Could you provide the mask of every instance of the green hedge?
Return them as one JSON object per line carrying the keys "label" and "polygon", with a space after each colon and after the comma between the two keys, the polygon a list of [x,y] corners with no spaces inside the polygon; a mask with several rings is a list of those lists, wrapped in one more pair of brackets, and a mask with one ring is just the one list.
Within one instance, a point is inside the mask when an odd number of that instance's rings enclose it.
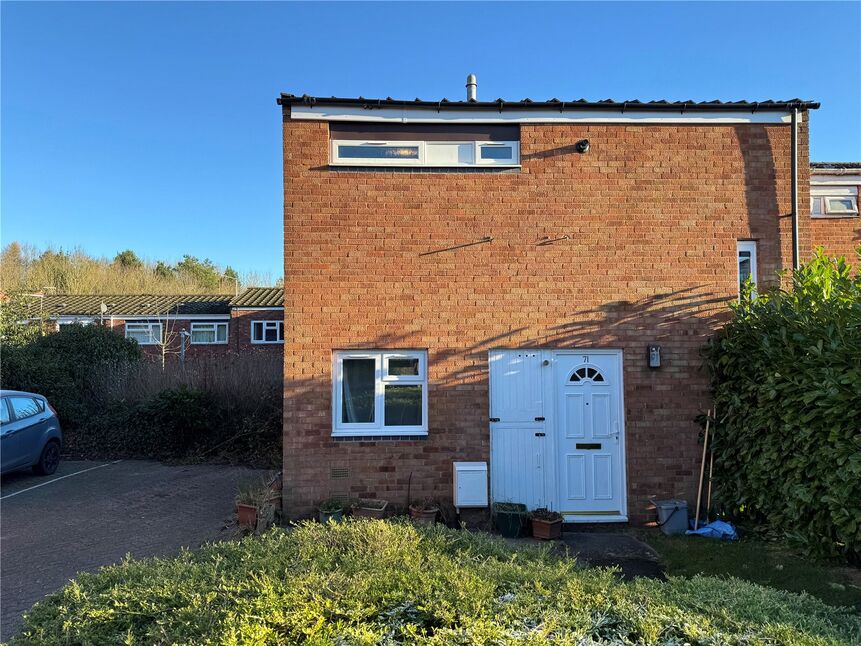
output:
{"label": "green hedge", "polygon": [[810,553],[827,556],[842,553],[854,559],[861,551],[861,281],[844,259],[829,259],[819,250],[812,261],[793,274],[791,288],[762,294],[752,299],[748,293],[734,309],[734,318],[708,345],[707,358],[712,373],[718,420],[714,441],[716,490],[726,512],[762,521],[804,545]]}
{"label": "green hedge", "polygon": [[44,395],[58,412],[61,423],[65,426],[75,427],[86,423],[92,415],[91,403],[97,395],[93,390],[92,376],[97,373],[140,362],[142,358],[141,349],[135,341],[127,339],[105,327],[70,325],[61,327],[59,331],[36,337],[23,344],[4,347],[0,375],[0,382],[3,388],[34,392]]}
{"label": "green hedge", "polygon": [[64,431],[64,452],[74,458],[97,459],[134,458],[167,459],[190,461],[227,461],[262,467],[280,467],[283,399],[283,366],[280,356],[254,353],[208,357],[181,365],[177,357],[171,356],[166,366],[144,357],[138,344],[104,327],[72,325],[53,333],[4,346],[0,382],[3,388],[31,391],[45,395],[57,411]]}
{"label": "green hedge", "polygon": [[72,644],[413,644],[609,644],[844,645],[861,643],[861,618],[847,609],[833,608],[810,596],[778,591],[738,580],[703,577],[622,581],[609,569],[580,569],[574,560],[555,555],[549,548],[522,546],[516,551],[503,540],[482,534],[395,522],[358,520],[328,527],[308,522],[288,531],[276,529],[263,536],[213,544],[171,559],[128,560],[94,574],[84,574],[26,614],[24,630],[9,646],[38,643],[46,646]]}

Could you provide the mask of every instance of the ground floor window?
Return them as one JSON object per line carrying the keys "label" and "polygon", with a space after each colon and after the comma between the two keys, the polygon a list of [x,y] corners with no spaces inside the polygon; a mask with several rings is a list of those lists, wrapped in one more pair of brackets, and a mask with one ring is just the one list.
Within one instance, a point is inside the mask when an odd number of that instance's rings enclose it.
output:
{"label": "ground floor window", "polygon": [[738,270],[739,294],[742,293],[745,282],[750,279],[755,289],[757,285],[757,274],[756,241],[740,241],[737,243],[738,261]]}
{"label": "ground floor window", "polygon": [[228,336],[228,323],[199,323],[195,322],[191,324],[190,339],[192,344],[226,344]]}
{"label": "ground floor window", "polygon": [[334,353],[333,405],[333,435],[353,436],[364,435],[422,435],[427,433],[427,355],[425,351],[375,350],[363,351],[338,351]]}
{"label": "ground floor window", "polygon": [[283,321],[253,321],[251,329],[251,339],[253,344],[278,343],[283,343]]}
{"label": "ground floor window", "polygon": [[162,327],[161,323],[125,323],[125,334],[126,338],[134,339],[141,345],[155,345],[161,343],[162,337]]}

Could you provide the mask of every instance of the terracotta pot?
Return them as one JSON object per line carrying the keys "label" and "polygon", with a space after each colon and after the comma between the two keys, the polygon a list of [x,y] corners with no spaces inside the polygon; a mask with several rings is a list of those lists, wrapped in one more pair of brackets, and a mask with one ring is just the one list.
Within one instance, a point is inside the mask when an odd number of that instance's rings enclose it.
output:
{"label": "terracotta pot", "polygon": [[552,540],[561,538],[562,519],[551,521],[543,520],[532,518],[532,532],[534,538],[546,540]]}
{"label": "terracotta pot", "polygon": [[236,506],[237,520],[239,524],[245,526],[253,528],[257,526],[257,517],[258,511],[255,505],[239,504],[239,502]]}
{"label": "terracotta pot", "polygon": [[381,519],[385,518],[386,510],[388,503],[387,501],[379,501],[384,503],[381,508],[375,508],[358,506],[353,509],[353,516],[362,518]]}
{"label": "terracotta pot", "polygon": [[416,522],[426,524],[434,524],[439,510],[439,508],[427,509],[411,506],[410,509],[410,517]]}

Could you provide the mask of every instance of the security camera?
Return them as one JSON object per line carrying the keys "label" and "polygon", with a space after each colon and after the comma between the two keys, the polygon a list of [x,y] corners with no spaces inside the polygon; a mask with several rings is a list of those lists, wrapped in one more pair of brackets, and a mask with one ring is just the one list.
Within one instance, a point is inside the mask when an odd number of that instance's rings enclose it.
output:
{"label": "security camera", "polygon": [[577,153],[584,154],[588,152],[590,148],[590,143],[588,139],[582,139],[575,144],[575,149]]}

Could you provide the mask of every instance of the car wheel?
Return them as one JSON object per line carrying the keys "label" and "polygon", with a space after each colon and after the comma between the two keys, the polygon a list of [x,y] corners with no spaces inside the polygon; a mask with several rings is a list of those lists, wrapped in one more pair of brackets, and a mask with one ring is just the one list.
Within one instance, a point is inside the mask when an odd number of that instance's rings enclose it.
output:
{"label": "car wheel", "polygon": [[58,443],[54,441],[49,441],[43,449],[38,463],[32,468],[38,475],[51,475],[56,471],[60,460],[60,448]]}

